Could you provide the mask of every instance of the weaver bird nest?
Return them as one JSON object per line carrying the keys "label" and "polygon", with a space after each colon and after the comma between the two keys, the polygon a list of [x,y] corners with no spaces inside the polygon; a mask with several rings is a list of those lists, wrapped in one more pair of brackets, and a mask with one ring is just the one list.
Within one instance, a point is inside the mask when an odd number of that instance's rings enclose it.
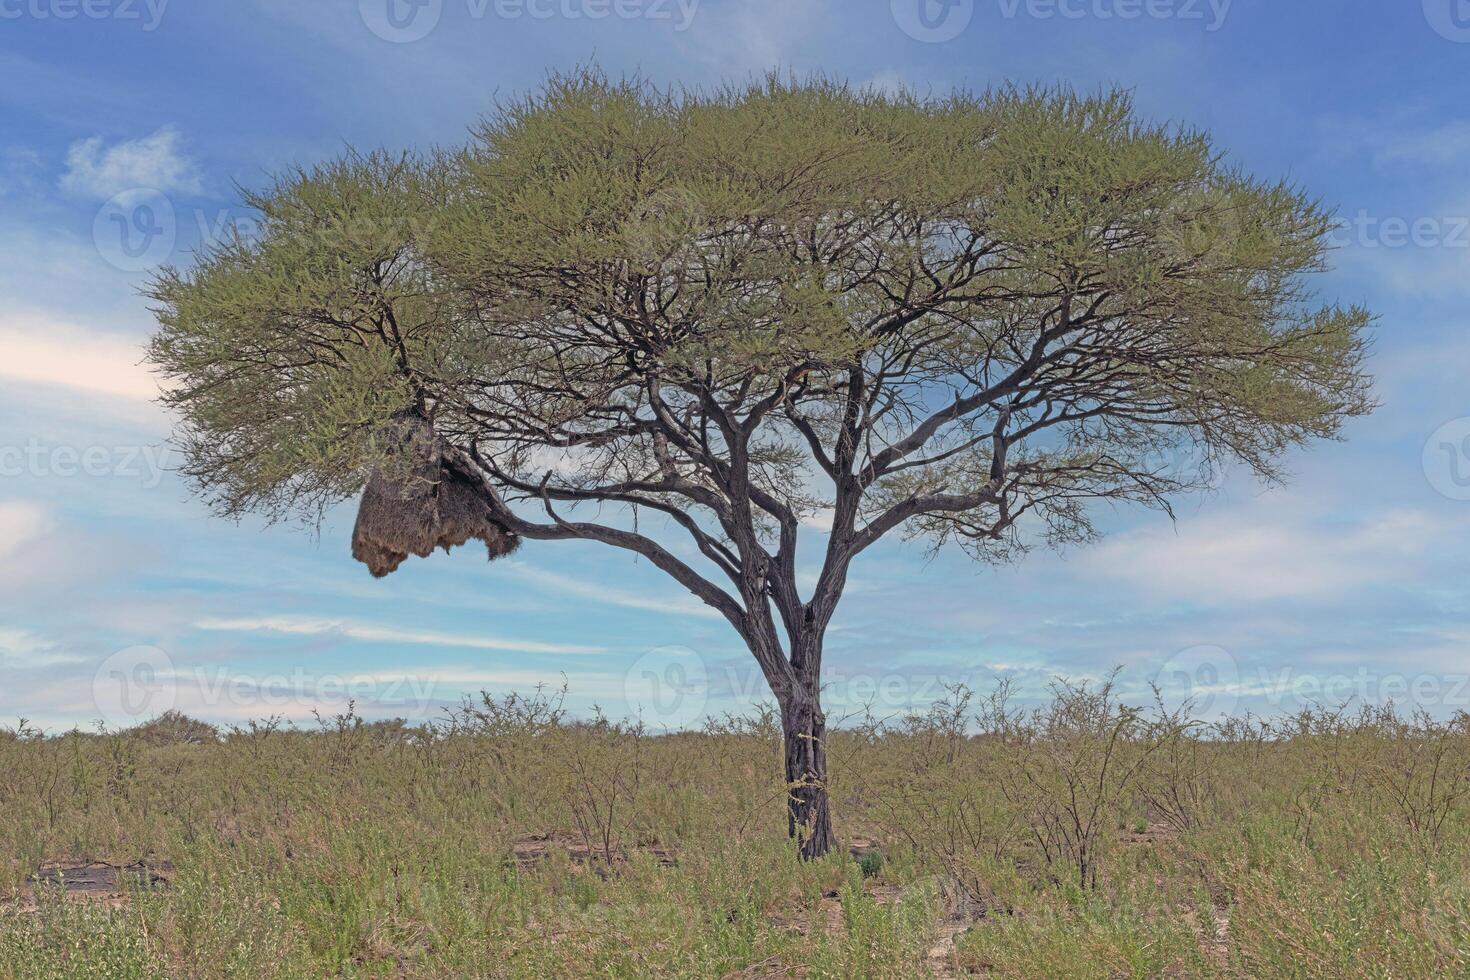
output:
{"label": "weaver bird nest", "polygon": [[401,415],[389,460],[371,472],[363,493],[352,538],[352,554],[378,578],[393,572],[410,555],[428,557],[437,547],[447,551],[475,539],[484,543],[491,561],[512,553],[521,541],[497,521],[473,479],[447,456],[444,442],[421,415]]}

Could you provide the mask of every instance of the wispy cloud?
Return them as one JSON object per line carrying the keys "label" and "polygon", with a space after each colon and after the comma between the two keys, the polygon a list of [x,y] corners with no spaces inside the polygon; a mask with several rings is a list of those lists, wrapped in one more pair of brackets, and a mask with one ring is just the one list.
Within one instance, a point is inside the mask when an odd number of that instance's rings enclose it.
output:
{"label": "wispy cloud", "polygon": [[1454,165],[1470,154],[1470,123],[1457,120],[1441,126],[1394,133],[1389,140],[1380,129],[1374,134],[1375,138],[1383,143],[1375,153],[1374,162],[1381,167],[1410,166],[1437,168]]}
{"label": "wispy cloud", "polygon": [[842,17],[824,0],[742,0],[734,3],[711,4],[699,9],[691,30],[675,34],[675,43],[692,57],[732,75],[789,68],[814,36],[830,31]]}
{"label": "wispy cloud", "polygon": [[0,360],[0,376],[20,381],[79,388],[102,394],[140,400],[154,399],[159,393],[158,382],[142,363],[144,354],[141,343],[37,314],[0,316],[0,349],[6,352]]}
{"label": "wispy cloud", "polygon": [[588,582],[521,562],[513,562],[515,573],[521,579],[538,583],[561,592],[605,604],[666,614],[712,618],[720,618],[718,612],[691,596],[682,596],[673,583],[660,582],[657,594],[645,595]]}
{"label": "wispy cloud", "polygon": [[182,135],[172,127],[165,126],[149,136],[107,145],[100,135],[73,143],[66,154],[67,169],[61,179],[61,188],[68,193],[104,200],[122,192],[150,189],[166,193],[173,191],[196,193],[202,188],[197,166],[182,153]]}
{"label": "wispy cloud", "polygon": [[1340,600],[1374,583],[1392,580],[1412,572],[1413,559],[1445,533],[1433,518],[1418,511],[1394,510],[1349,525],[1312,523],[1302,515],[1284,515],[1273,520],[1254,508],[1227,516],[1184,523],[1177,529],[1150,527],[1117,537],[1088,552],[1081,564],[1094,575],[1132,584],[1151,593],[1211,605],[1279,599]]}
{"label": "wispy cloud", "polygon": [[39,669],[83,662],[85,658],[61,651],[54,643],[27,631],[10,629],[0,629],[0,669],[12,670],[19,669]]}
{"label": "wispy cloud", "polygon": [[27,501],[0,501],[0,560],[14,554],[22,545],[43,534],[50,524],[46,509],[42,505]]}
{"label": "wispy cloud", "polygon": [[557,688],[564,679],[570,693],[580,698],[620,696],[626,691],[622,674],[586,672],[556,676],[538,670],[481,670],[459,667],[442,667],[410,671],[387,671],[353,674],[346,679],[349,685],[385,687],[412,685],[470,690],[485,688],[512,689],[522,693],[529,693],[539,687]]}
{"label": "wispy cloud", "polygon": [[362,623],[341,619],[323,619],[288,617],[260,617],[256,618],[209,618],[193,623],[197,630],[225,632],[266,632],[292,635],[331,636],[374,642],[551,654],[596,654],[604,652],[604,648],[595,646],[559,644],[501,638],[481,634],[467,635],[405,629],[383,625]]}

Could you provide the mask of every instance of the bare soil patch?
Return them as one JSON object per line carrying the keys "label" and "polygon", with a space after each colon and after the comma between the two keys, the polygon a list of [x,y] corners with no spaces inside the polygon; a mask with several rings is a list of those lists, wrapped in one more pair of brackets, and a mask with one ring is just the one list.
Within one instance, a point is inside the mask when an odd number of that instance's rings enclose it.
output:
{"label": "bare soil patch", "polygon": [[173,863],[141,861],[123,865],[102,862],[63,861],[44,862],[37,871],[28,877],[19,897],[22,911],[35,911],[40,892],[47,891],[60,894],[66,898],[112,905],[123,904],[136,891],[167,891],[171,886],[170,877],[174,871]]}

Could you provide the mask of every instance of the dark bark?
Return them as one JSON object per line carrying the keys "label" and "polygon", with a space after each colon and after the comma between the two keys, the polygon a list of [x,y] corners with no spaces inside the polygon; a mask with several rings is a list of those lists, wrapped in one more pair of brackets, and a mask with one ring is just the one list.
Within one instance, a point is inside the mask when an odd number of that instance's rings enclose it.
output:
{"label": "dark bark", "polygon": [[818,703],[817,692],[813,683],[808,689],[795,691],[781,704],[786,782],[788,787],[788,827],[790,835],[796,840],[803,858],[817,858],[826,854],[836,845],[831,823],[827,776],[826,736],[825,717]]}

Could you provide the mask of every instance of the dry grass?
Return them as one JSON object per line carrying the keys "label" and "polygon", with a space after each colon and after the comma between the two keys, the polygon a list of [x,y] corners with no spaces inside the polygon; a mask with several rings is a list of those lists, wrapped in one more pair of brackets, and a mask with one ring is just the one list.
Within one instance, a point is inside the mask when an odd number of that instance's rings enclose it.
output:
{"label": "dry grass", "polygon": [[823,861],[800,863],[784,837],[778,730],[769,717],[727,721],[704,733],[654,737],[626,724],[567,722],[554,696],[479,702],[443,725],[365,724],[349,714],[307,730],[268,724],[220,732],[175,716],[126,733],[43,735],[23,728],[0,737],[0,965],[0,977],[616,976],[1415,977],[1470,975],[1470,726],[1380,713],[1311,712],[1272,726],[1247,721],[1211,730],[1119,704],[1109,688],[1060,688],[1053,702],[1033,712],[959,691],[928,715],[891,726],[851,725],[831,736],[838,831],[850,848]]}

